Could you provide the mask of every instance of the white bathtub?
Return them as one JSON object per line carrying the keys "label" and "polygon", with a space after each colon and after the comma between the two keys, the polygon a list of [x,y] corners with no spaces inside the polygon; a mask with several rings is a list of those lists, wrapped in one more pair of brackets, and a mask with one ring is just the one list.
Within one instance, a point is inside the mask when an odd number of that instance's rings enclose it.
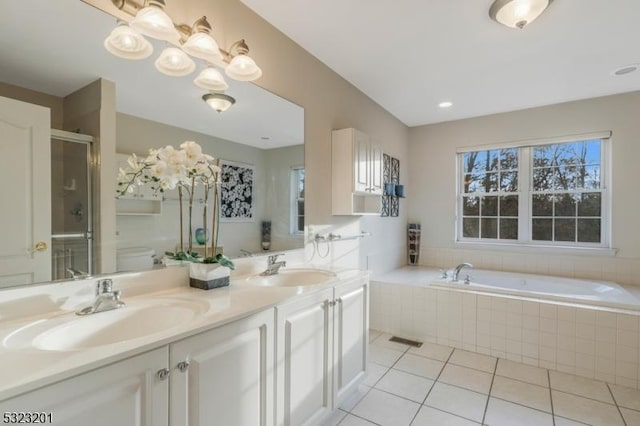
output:
{"label": "white bathtub", "polygon": [[[459,282],[453,282],[449,279],[436,279],[431,282],[431,286],[482,292],[548,299],[560,301],[585,304],[622,309],[640,311],[640,289],[635,291],[621,286],[613,282],[585,280],[528,274],[471,269],[465,268],[459,273]],[[468,274],[472,281],[468,284],[464,284],[464,279]]]}

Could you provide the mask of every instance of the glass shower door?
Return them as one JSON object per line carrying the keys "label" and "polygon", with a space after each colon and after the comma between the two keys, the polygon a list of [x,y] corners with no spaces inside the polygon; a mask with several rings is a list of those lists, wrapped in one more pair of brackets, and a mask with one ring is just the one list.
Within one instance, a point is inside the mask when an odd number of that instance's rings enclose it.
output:
{"label": "glass shower door", "polygon": [[52,279],[79,278],[93,274],[91,171],[91,137],[66,132],[52,131],[51,149],[52,167],[51,191],[52,199],[52,236]]}

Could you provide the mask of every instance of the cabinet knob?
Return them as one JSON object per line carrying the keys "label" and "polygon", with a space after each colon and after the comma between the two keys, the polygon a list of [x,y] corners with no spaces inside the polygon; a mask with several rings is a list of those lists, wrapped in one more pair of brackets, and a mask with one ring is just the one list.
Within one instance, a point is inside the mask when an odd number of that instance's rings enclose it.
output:
{"label": "cabinet knob", "polygon": [[164,368],[157,371],[156,376],[159,380],[165,380],[169,377],[170,373],[170,371],[168,368]]}
{"label": "cabinet knob", "polygon": [[337,298],[336,301],[336,303],[342,304],[343,300],[341,298]]}
{"label": "cabinet knob", "polygon": [[335,306],[336,302],[334,301],[328,301],[328,305],[332,307]]}
{"label": "cabinet knob", "polygon": [[189,369],[190,363],[188,360],[186,360],[178,363],[176,366],[180,372],[185,372]]}

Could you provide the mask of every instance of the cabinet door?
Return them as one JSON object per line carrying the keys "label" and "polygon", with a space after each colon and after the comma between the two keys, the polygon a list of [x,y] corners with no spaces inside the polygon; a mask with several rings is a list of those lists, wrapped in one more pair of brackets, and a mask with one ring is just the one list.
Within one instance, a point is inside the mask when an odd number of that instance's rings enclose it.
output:
{"label": "cabinet door", "polygon": [[278,425],[297,426],[308,424],[315,425],[332,410],[331,399],[332,386],[331,381],[333,329],[332,311],[333,289],[327,289],[296,301],[276,307],[277,339],[277,400],[276,409]]}
{"label": "cabinet door", "polygon": [[168,354],[165,347],[92,371],[8,400],[0,402],[0,412],[39,412],[52,413],[52,424],[63,426],[142,426],[168,426],[168,380],[161,380],[155,375],[159,370],[167,368]]}
{"label": "cabinet door", "polygon": [[[241,426],[273,425],[273,368],[274,338],[273,334],[274,310],[270,310],[194,336],[170,345],[171,383],[171,404],[170,408],[171,426],[181,426],[228,425]],[[184,361],[190,362],[187,368],[179,368]]]}
{"label": "cabinet door", "polygon": [[354,154],[353,159],[354,157],[354,192],[370,192],[370,181],[369,140],[365,134],[353,129],[354,139],[353,144]]}
{"label": "cabinet door", "polygon": [[335,287],[335,294],[336,298],[334,324],[335,328],[334,349],[334,406],[338,406],[364,378],[367,364],[369,309],[368,281],[360,279],[353,282]]}
{"label": "cabinet door", "polygon": [[370,145],[370,160],[369,164],[370,168],[370,192],[374,194],[383,195],[383,152],[381,147],[376,145]]}

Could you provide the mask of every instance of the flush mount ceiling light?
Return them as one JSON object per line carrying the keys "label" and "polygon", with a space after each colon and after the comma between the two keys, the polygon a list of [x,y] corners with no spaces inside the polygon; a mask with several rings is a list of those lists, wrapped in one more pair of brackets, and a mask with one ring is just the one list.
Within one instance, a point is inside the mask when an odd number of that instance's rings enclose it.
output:
{"label": "flush mount ceiling light", "polygon": [[623,76],[629,74],[630,74],[636,71],[640,68],[640,64],[629,64],[631,65],[626,65],[622,67],[618,68],[612,72],[612,75],[617,76]]}
{"label": "flush mount ceiling light", "polygon": [[508,27],[521,29],[533,21],[544,12],[553,0],[495,0],[490,9],[489,14],[492,19]]}
{"label": "flush mount ceiling light", "polygon": [[216,69],[212,67],[208,67],[203,69],[196,79],[194,79],[194,84],[199,87],[207,90],[216,91],[220,92],[228,89],[228,85],[224,79],[223,75]]}
{"label": "flush mount ceiling light", "polygon": [[[131,22],[130,26],[143,34],[156,39],[168,41],[179,41],[180,35],[176,29],[170,17],[164,11],[165,4],[164,0],[148,0],[145,7],[138,11]],[[122,0],[117,3],[124,3]]]}
{"label": "flush mount ceiling light", "polygon": [[214,38],[210,35],[212,28],[204,15],[194,23],[192,33],[187,40],[182,46],[183,50],[190,55],[208,61],[206,62],[212,63],[221,60],[222,56],[218,45]]}
{"label": "flush mount ceiling light", "polygon": [[130,27],[124,22],[120,21],[118,25],[104,41],[105,48],[113,55],[126,59],[137,60],[146,58],[152,54],[153,48],[151,44],[139,33]]}
{"label": "flush mount ceiling light", "polygon": [[219,93],[209,93],[202,96],[203,100],[213,109],[219,113],[225,111],[232,106],[235,102],[234,98],[225,94]]}
{"label": "flush mount ceiling light", "polygon": [[438,104],[438,107],[442,109],[446,109],[452,107],[453,105],[454,104],[450,101],[443,101]]}
{"label": "flush mount ceiling light", "polygon": [[171,76],[184,76],[194,72],[196,65],[192,59],[180,49],[172,47],[165,48],[155,62],[155,67],[164,74]]}
{"label": "flush mount ceiling light", "polygon": [[253,81],[261,77],[262,73],[261,69],[256,64],[252,58],[248,56],[249,49],[244,40],[244,38],[232,45],[230,51],[235,53],[225,71],[228,76],[239,81]]}

